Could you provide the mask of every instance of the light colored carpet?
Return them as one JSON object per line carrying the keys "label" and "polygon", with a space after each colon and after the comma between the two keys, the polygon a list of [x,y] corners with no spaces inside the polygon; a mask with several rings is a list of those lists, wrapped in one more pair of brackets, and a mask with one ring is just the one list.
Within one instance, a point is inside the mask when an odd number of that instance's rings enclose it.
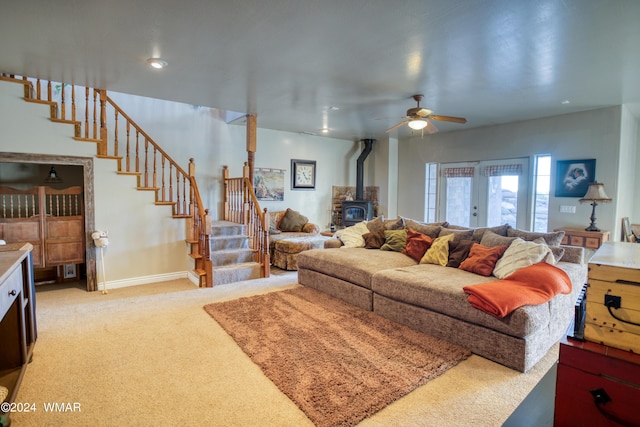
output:
{"label": "light colored carpet", "polygon": [[[311,422],[261,371],[218,324],[201,308],[206,304],[298,286],[296,272],[283,272],[268,279],[243,282],[206,289],[196,289],[186,280],[110,290],[108,296],[97,292],[89,293],[78,287],[51,290],[39,289],[37,293],[38,342],[18,395],[18,401],[35,403],[37,412],[12,414],[13,426],[110,426],[121,425],[242,426],[253,425],[276,426],[312,426]],[[361,426],[422,425],[455,426],[467,425],[498,426],[503,423],[557,359],[557,345],[551,352],[528,373],[522,374],[474,355],[439,377],[420,387],[362,422]],[[81,412],[46,412],[43,405],[50,402],[79,402]]]}
{"label": "light colored carpet", "polygon": [[273,382],[319,427],[352,426],[418,387],[435,378],[471,355],[469,350],[414,330],[371,312],[365,311],[307,286],[207,305],[203,308],[218,322]]}

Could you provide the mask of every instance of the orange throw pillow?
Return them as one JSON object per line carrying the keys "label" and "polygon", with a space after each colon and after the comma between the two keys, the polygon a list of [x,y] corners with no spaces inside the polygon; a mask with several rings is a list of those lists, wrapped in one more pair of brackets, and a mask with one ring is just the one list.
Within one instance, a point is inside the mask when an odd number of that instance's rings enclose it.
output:
{"label": "orange throw pillow", "polygon": [[469,255],[460,265],[459,268],[464,270],[487,277],[491,275],[498,260],[504,253],[508,247],[504,245],[492,247],[488,247],[477,243],[474,243],[471,248]]}
{"label": "orange throw pillow", "polygon": [[408,227],[407,231],[406,248],[402,253],[410,257],[419,262],[431,245],[434,239],[426,235],[416,231]]}

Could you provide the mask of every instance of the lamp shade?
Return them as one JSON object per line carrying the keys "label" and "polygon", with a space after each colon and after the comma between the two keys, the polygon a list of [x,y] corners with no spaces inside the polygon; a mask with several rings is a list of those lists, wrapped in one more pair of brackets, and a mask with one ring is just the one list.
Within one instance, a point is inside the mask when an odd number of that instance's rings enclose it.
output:
{"label": "lamp shade", "polygon": [[413,120],[408,123],[409,127],[415,130],[420,130],[425,128],[428,124],[426,120],[422,119],[417,119]]}
{"label": "lamp shade", "polygon": [[601,203],[608,203],[613,200],[607,196],[604,190],[604,184],[595,181],[589,184],[588,190],[584,197],[579,200],[580,203],[593,202],[593,201]]}

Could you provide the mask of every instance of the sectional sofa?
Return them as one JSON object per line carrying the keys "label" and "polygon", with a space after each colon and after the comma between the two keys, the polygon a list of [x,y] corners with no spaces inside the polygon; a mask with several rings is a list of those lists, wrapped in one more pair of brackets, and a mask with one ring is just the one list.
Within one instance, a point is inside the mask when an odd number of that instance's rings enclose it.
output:
{"label": "sectional sofa", "polygon": [[[586,280],[587,267],[583,259],[583,248],[559,245],[563,233],[529,233],[506,226],[468,230],[446,224],[424,224],[404,218],[393,221],[382,221],[383,233],[392,228],[417,231],[434,239],[452,234],[456,235],[450,242],[468,240],[478,244],[477,248],[511,246],[513,242],[536,243],[541,246],[548,246],[554,257],[546,260],[565,273],[572,285],[569,293],[560,293],[544,303],[519,307],[501,319],[472,306],[463,287],[467,286],[498,281],[498,277],[484,275],[436,262],[424,262],[399,250],[368,248],[359,241],[353,242],[343,237],[347,244],[337,249],[314,249],[300,253],[297,258],[299,283],[314,288],[350,303],[426,333],[464,346],[479,355],[524,373],[532,368],[565,333],[574,315],[574,306]],[[361,237],[374,234],[360,223]],[[510,269],[505,250],[501,269]]]}

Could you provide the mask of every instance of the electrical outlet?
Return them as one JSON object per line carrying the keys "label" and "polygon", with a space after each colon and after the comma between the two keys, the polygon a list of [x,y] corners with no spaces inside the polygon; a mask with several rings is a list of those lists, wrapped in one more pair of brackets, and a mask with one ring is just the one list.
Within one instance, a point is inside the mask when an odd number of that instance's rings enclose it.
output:
{"label": "electrical outlet", "polygon": [[576,206],[568,205],[561,205],[560,208],[560,212],[563,213],[576,213]]}

